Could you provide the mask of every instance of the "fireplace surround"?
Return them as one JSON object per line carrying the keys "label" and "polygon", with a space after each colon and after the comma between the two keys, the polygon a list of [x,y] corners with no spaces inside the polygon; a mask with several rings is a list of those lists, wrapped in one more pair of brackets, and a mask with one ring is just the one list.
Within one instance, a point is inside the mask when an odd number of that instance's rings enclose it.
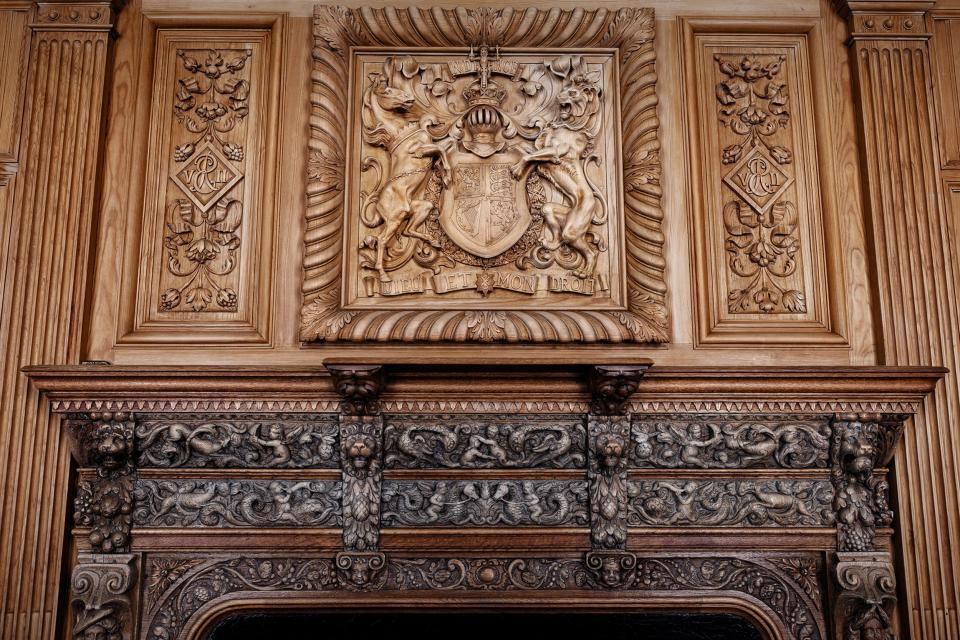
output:
{"label": "fireplace surround", "polygon": [[651,367],[651,363],[529,366],[329,361],[324,369],[166,368],[95,366],[30,368],[28,373],[61,418],[78,464],[73,533],[78,555],[71,579],[72,631],[78,638],[202,639],[236,616],[283,612],[378,611],[617,613],[658,614],[674,611],[737,615],[765,638],[864,638],[894,631],[897,614],[888,464],[907,420],[944,371],[933,368],[860,368],[840,369]]}

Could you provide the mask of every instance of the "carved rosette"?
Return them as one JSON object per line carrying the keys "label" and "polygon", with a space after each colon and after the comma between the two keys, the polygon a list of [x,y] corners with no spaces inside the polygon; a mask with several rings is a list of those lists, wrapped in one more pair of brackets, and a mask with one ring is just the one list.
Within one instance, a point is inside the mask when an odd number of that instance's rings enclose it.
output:
{"label": "carved rosette", "polygon": [[889,486],[885,478],[874,475],[874,469],[887,465],[892,457],[896,444],[902,433],[906,416],[894,414],[837,414],[832,425],[832,479],[835,491],[834,504],[837,520],[838,550],[860,552],[873,550],[875,529],[892,525],[894,514],[889,505]]}
{"label": "carved rosette", "polygon": [[94,475],[85,477],[79,483],[74,503],[75,525],[90,528],[88,539],[94,550],[108,553],[125,551],[129,549],[133,509],[133,488],[134,480],[133,451],[134,422],[127,413],[92,413],[84,416],[72,416],[66,420],[75,456],[81,467],[94,467]]}
{"label": "carved rosette", "polygon": [[885,552],[841,552],[836,555],[835,579],[839,592],[836,598],[837,631],[841,640],[895,640],[896,636],[891,618],[896,606],[896,584],[890,554]]}
{"label": "carved rosette", "polygon": [[383,425],[380,416],[346,417],[340,426],[340,436],[342,463],[342,490],[343,540],[345,548],[352,551],[375,551],[379,543],[382,474],[382,457]]}
{"label": "carved rosette", "polygon": [[[664,271],[653,10],[632,8],[562,11],[471,8],[361,8],[318,6],[315,11],[306,226],[301,336],[304,341],[668,342]],[[511,128],[497,118],[497,83],[489,77],[501,73],[499,82],[517,84],[522,76],[503,70],[517,61],[498,57],[507,48],[529,47],[532,41],[545,51],[617,49],[622,158],[607,158],[604,167],[622,163],[623,220],[616,247],[608,248],[598,233],[585,233],[565,218],[576,212],[586,225],[607,225],[600,189],[582,183],[550,208],[544,205],[544,183],[559,167],[534,150],[508,163],[497,136],[502,123],[511,137],[528,125]],[[402,180],[417,187],[406,220],[386,219],[408,208],[381,207],[381,190],[375,187],[360,194],[368,223],[347,257],[343,253],[347,175],[346,159],[352,139],[349,87],[368,78],[351,81],[347,53],[351,46],[464,50],[449,73],[436,71],[437,63],[415,71],[405,58],[387,59],[376,81],[364,86],[366,106],[364,130],[366,149],[412,148],[402,158],[407,170],[376,180]],[[509,210],[482,199],[459,219],[433,215],[437,209],[453,210],[442,203],[441,190],[454,191],[458,176],[447,164],[459,137],[462,120],[462,147],[477,155],[502,154],[504,162],[475,161],[485,195],[500,191],[508,172],[525,177],[531,162],[537,166],[515,193],[525,192],[529,211]],[[434,97],[442,97],[461,76],[477,73],[478,88],[457,92],[471,108],[427,129],[391,128],[388,113],[407,109],[394,84],[414,78]],[[596,254],[606,250],[627,256],[621,299],[591,308],[558,311],[522,298],[546,283],[546,291],[592,296],[610,285],[588,274]],[[353,302],[360,268],[367,270],[363,280],[364,295],[406,295],[423,292],[423,279],[449,275],[432,285],[435,291],[474,289],[478,298],[489,296],[504,300],[502,309],[476,309],[461,300],[442,312],[416,304],[357,307]],[[475,252],[467,263],[484,269],[445,272],[458,256],[465,255],[463,233],[457,250],[440,228],[471,231],[473,212],[485,220],[486,229],[501,235],[479,243],[503,254],[489,258]],[[561,63],[551,64],[544,76],[564,91],[587,87],[576,94],[606,99],[591,86],[596,70],[577,72],[576,55],[561,55]],[[591,143],[582,153],[563,157],[575,180],[603,153]],[[540,278],[523,270],[545,259],[569,262],[570,276]],[[390,260],[415,260],[424,272],[393,280]],[[508,273],[485,269],[522,245],[528,251],[517,257],[517,269]],[[561,115],[568,103],[557,98],[561,126],[543,135],[576,138],[586,131],[563,132],[565,122],[583,113]],[[432,132],[444,127],[458,129],[457,137],[438,139]],[[537,83],[524,79],[522,90],[528,97],[537,94]],[[551,230],[552,236],[537,244],[537,229]],[[533,221],[518,240],[515,232],[522,231],[527,214]],[[563,191],[562,179],[553,188]]]}
{"label": "carved rosette", "polygon": [[605,417],[591,416],[588,426],[589,442],[588,471],[591,520],[591,539],[594,547],[602,549],[624,549],[626,545],[628,501],[627,470],[628,450],[630,424],[626,417]]}
{"label": "carved rosette", "polygon": [[127,640],[133,636],[133,588],[137,580],[137,569],[136,556],[132,554],[91,554],[81,553],[71,577],[71,600],[74,617],[73,636],[79,640]]}

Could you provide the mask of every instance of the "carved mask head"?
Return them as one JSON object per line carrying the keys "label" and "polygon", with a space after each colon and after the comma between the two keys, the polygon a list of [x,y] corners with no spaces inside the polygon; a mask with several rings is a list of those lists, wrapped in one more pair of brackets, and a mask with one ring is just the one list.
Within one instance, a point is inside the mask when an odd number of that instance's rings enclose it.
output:
{"label": "carved mask head", "polygon": [[364,434],[355,434],[345,439],[343,446],[343,452],[345,460],[352,468],[359,471],[368,469],[371,457],[374,455],[376,446],[372,437]]}
{"label": "carved mask head", "polygon": [[608,470],[613,470],[621,464],[624,450],[624,443],[622,438],[616,435],[608,434],[599,435],[596,442],[597,453],[601,466]]}
{"label": "carved mask head", "polygon": [[131,451],[130,443],[123,425],[106,423],[98,427],[96,444],[95,449],[98,466],[111,472],[124,466]]}
{"label": "carved mask head", "polygon": [[615,587],[620,585],[623,579],[622,570],[619,560],[615,557],[608,557],[603,560],[600,572],[600,578],[602,583],[609,587]]}

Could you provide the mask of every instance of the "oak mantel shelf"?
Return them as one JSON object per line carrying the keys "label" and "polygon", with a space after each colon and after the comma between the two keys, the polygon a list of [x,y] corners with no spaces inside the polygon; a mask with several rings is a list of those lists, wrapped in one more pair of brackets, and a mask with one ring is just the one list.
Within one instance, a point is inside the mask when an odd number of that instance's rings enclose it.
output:
{"label": "oak mantel shelf", "polygon": [[[849,404],[880,402],[908,407],[920,403],[948,370],[940,367],[852,367],[836,368],[796,367],[650,367],[633,397],[635,403],[714,401],[793,402]],[[123,401],[173,399],[219,398],[241,400],[290,401],[304,400],[333,402],[337,400],[329,372],[321,367],[200,367],[81,365],[77,366],[33,366],[22,369],[36,387],[54,402],[54,411],[75,410],[77,401]],[[589,396],[584,365],[475,365],[423,363],[410,360],[383,363],[388,377],[382,397],[386,401],[412,401],[437,398],[482,401],[586,402]]]}

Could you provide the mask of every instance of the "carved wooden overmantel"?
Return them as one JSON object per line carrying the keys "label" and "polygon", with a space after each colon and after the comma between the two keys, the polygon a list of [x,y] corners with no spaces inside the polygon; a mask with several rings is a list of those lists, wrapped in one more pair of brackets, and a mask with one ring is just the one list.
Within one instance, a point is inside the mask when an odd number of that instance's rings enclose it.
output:
{"label": "carved wooden overmantel", "polygon": [[653,10],[632,8],[615,10],[364,8],[317,6],[315,16],[301,339],[306,341],[539,342],[620,342],[661,343],[669,340],[665,296]]}
{"label": "carved wooden overmantel", "polygon": [[33,367],[27,373],[62,419],[80,469],[72,529],[81,557],[73,576],[74,634],[93,628],[125,638],[198,638],[229,611],[254,608],[469,603],[479,606],[557,601],[574,608],[617,602],[626,595],[633,606],[718,607],[745,616],[771,638],[893,637],[895,593],[890,552],[892,526],[886,465],[908,418],[943,373],[940,369],[859,368],[834,370],[786,368],[699,369],[654,366],[642,361],[604,365],[441,365],[406,358],[380,363],[330,360],[325,368]]}

